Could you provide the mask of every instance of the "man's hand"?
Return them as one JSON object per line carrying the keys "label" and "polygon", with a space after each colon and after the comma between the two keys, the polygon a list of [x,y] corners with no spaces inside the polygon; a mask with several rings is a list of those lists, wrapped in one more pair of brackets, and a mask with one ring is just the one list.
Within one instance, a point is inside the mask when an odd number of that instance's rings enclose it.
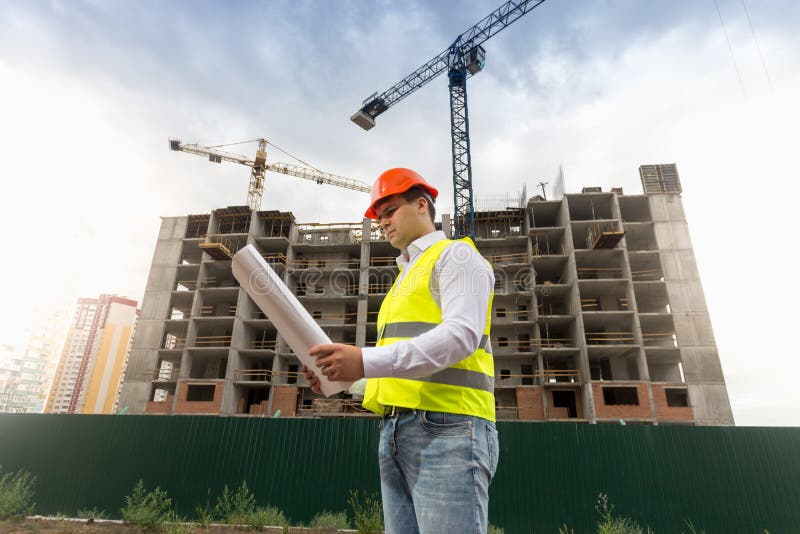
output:
{"label": "man's hand", "polygon": [[329,380],[351,382],[360,379],[364,377],[364,369],[361,348],[350,345],[335,343],[337,344],[322,344],[311,347],[309,351],[310,355],[317,358],[315,364]]}
{"label": "man's hand", "polygon": [[313,392],[317,394],[321,394],[320,380],[313,371],[309,369],[304,365],[301,368],[301,372],[303,373],[306,380],[309,384]]}

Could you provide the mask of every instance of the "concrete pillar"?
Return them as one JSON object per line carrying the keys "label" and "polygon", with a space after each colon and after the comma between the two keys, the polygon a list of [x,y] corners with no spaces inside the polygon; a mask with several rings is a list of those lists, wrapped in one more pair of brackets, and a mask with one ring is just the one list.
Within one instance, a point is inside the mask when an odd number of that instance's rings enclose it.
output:
{"label": "concrete pillar", "polygon": [[701,425],[732,425],[734,421],[710,320],[696,264],[680,194],[649,194],[650,209],[652,214],[656,240],[661,256],[665,282],[683,367],[696,424]]}

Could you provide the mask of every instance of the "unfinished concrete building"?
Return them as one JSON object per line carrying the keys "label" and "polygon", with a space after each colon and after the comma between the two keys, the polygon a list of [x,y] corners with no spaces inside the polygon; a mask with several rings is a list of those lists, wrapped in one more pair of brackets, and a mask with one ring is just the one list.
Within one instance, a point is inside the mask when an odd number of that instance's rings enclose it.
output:
{"label": "unfinished concrete building", "polygon": [[[553,201],[534,196],[521,206],[475,213],[476,242],[482,254],[494,265],[496,278],[491,337],[495,360],[497,413],[499,420],[613,422],[656,424],[732,425],[732,414],[679,193],[662,182],[659,191],[641,195],[624,195],[619,188],[606,193],[594,187]],[[291,213],[232,207],[206,214],[163,218],[120,402],[130,413],[270,416],[369,416],[349,394],[328,400],[313,394],[298,371],[299,362],[273,326],[235,281],[230,268],[230,254],[251,243],[277,271],[333,341],[368,346],[376,343],[376,317],[382,298],[396,277],[395,252],[369,220],[351,224],[297,224]],[[446,214],[439,225],[449,234],[453,223]]]}

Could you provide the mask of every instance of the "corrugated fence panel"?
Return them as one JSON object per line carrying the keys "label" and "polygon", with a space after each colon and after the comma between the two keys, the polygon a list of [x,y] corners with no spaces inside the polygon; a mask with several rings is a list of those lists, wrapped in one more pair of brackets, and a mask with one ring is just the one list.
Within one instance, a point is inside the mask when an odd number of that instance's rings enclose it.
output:
{"label": "corrugated fence panel", "polygon": [[[260,503],[279,506],[292,520],[306,522],[319,510],[345,511],[350,490],[379,492],[376,447],[379,421],[372,419],[272,419],[172,416],[73,416],[0,414],[0,464],[5,472],[24,468],[37,476],[37,512],[46,514],[73,513],[79,508],[99,507],[115,516],[138,479],[167,490],[182,515],[193,516],[195,504],[213,504],[225,484],[233,489],[246,481]],[[506,533],[555,532],[564,524],[578,532],[593,532],[599,517],[594,507],[599,493],[607,494],[618,515],[627,516],[659,532],[688,531],[687,522],[706,532],[800,532],[800,428],[662,427],[570,424],[539,424],[500,422],[501,460],[491,490],[490,521],[505,528]]]}
{"label": "corrugated fence panel", "polygon": [[37,512],[46,514],[73,513],[79,508],[98,507],[117,517],[124,500],[139,478],[150,488],[158,485],[167,490],[182,515],[193,516],[195,504],[205,505],[210,489],[212,506],[226,484],[233,490],[246,481],[260,503],[278,506],[295,521],[308,521],[318,510],[346,510],[349,490],[379,492],[376,451],[378,421],[349,419],[304,420],[300,419],[253,419],[209,417],[110,416],[0,415],[0,464],[5,472],[26,469],[37,476]]}

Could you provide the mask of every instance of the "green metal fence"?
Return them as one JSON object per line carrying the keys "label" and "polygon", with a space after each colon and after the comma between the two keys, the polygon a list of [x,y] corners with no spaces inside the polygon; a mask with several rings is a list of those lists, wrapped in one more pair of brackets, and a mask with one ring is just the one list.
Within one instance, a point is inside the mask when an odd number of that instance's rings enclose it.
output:
{"label": "green metal fence", "polygon": [[[117,517],[124,498],[140,478],[151,488],[158,485],[167,490],[182,515],[192,516],[196,504],[205,504],[210,490],[212,505],[223,486],[238,487],[244,479],[261,504],[278,505],[294,522],[306,522],[321,510],[344,511],[349,490],[379,492],[376,452],[378,421],[374,419],[265,419],[186,416],[77,416],[0,414],[0,464],[5,472],[25,468],[37,477],[37,513],[73,513],[79,508],[98,507]],[[606,493],[618,512],[659,533],[688,531],[687,521],[706,532],[800,532],[800,428],[662,427],[507,422],[498,424],[501,444],[500,466],[491,488],[490,521],[507,532],[555,532],[564,524],[580,533],[594,531],[598,516],[594,508],[599,493]]]}

